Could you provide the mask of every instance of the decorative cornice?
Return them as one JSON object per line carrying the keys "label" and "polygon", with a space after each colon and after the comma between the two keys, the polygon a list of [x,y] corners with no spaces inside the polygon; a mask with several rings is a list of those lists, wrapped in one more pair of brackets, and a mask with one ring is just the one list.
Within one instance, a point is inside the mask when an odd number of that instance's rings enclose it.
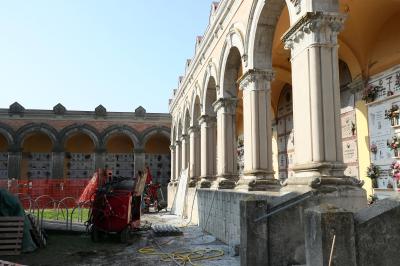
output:
{"label": "decorative cornice", "polygon": [[[243,75],[240,78],[237,82],[238,83],[241,90],[247,90],[245,89],[256,90],[264,90],[268,89],[268,86],[266,86],[265,82],[270,82],[274,80],[275,76],[275,74],[273,70],[266,70],[250,69]],[[254,86],[248,86],[252,84],[256,85]]]}
{"label": "decorative cornice", "polygon": [[307,35],[314,34],[312,42],[322,44],[331,44],[336,45],[337,41],[337,34],[342,30],[344,22],[347,16],[344,14],[328,12],[308,12],[303,16],[283,35],[281,39],[284,43],[286,49],[293,49],[296,43],[300,43]]}
{"label": "decorative cornice", "polygon": [[140,106],[139,107],[135,109],[135,115],[138,116],[144,116],[146,113],[146,109],[144,107]]}

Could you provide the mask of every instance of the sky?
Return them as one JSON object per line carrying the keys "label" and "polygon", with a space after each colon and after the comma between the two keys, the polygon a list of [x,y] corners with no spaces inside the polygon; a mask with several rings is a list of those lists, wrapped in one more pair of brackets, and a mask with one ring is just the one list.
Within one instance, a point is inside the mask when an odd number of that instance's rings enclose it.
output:
{"label": "sky", "polygon": [[178,77],[184,73],[186,59],[193,57],[194,53],[196,36],[203,35],[207,27],[211,0],[28,0],[0,0],[0,108],[8,108],[15,100],[28,109],[52,109],[57,103],[61,103],[69,110],[94,110],[100,103],[109,111],[131,112],[141,105],[149,112],[168,112],[168,100],[178,83]]}

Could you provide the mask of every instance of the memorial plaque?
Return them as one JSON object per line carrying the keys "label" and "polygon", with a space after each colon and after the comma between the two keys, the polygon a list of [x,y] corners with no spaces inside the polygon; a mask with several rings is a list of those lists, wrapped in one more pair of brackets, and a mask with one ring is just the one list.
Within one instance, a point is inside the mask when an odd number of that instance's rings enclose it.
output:
{"label": "memorial plaque", "polygon": [[341,115],[342,134],[342,138],[347,138],[352,137],[356,135],[356,120],[355,111],[351,111]]}
{"label": "memorial plaque", "polygon": [[347,141],[343,141],[342,146],[343,144],[343,159],[344,163],[356,163],[358,160],[357,145],[357,141],[355,140],[349,140]]}

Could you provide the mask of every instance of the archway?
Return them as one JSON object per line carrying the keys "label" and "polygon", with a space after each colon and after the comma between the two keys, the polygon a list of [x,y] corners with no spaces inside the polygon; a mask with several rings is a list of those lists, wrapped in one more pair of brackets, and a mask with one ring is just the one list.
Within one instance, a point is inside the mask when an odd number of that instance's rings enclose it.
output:
{"label": "archway", "polygon": [[0,179],[7,179],[8,177],[8,148],[9,146],[8,141],[1,133],[0,135]]}
{"label": "archway", "polygon": [[106,149],[105,168],[112,170],[114,176],[117,176],[125,178],[132,178],[135,176],[134,169],[134,155],[133,153],[134,149],[134,145],[131,139],[128,135],[121,133],[115,133],[108,138],[106,144],[105,142]]}
{"label": "archway", "polygon": [[75,179],[76,178],[87,178],[91,177],[95,169],[95,150],[96,146],[91,137],[85,133],[81,132],[77,132],[72,134],[65,140],[64,144],[64,148],[66,153],[64,167],[64,177]]}
{"label": "archway", "polygon": [[21,178],[30,180],[34,179],[49,178],[52,176],[52,156],[53,144],[51,138],[47,134],[40,132],[31,132],[25,136],[22,140],[21,146],[22,150],[21,173]]}
{"label": "archway", "polygon": [[171,177],[171,160],[169,144],[170,146],[170,140],[165,134],[157,132],[149,137],[146,142],[144,146],[145,156],[145,165],[149,168],[151,173],[153,177],[153,183],[158,183],[166,186],[169,182]]}

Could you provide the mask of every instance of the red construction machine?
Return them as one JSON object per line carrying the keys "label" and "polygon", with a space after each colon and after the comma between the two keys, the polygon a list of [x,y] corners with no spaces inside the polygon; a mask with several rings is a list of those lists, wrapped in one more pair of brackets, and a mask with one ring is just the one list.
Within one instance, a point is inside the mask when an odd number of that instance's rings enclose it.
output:
{"label": "red construction machine", "polygon": [[98,180],[97,187],[93,197],[91,198],[90,217],[87,223],[88,229],[91,234],[92,240],[96,242],[100,240],[104,234],[120,234],[120,238],[123,243],[127,242],[131,230],[137,230],[140,226],[140,214],[141,196],[143,192],[147,175],[147,170],[143,175],[139,175],[135,180],[113,176],[111,171],[103,170],[97,170],[97,176]]}

